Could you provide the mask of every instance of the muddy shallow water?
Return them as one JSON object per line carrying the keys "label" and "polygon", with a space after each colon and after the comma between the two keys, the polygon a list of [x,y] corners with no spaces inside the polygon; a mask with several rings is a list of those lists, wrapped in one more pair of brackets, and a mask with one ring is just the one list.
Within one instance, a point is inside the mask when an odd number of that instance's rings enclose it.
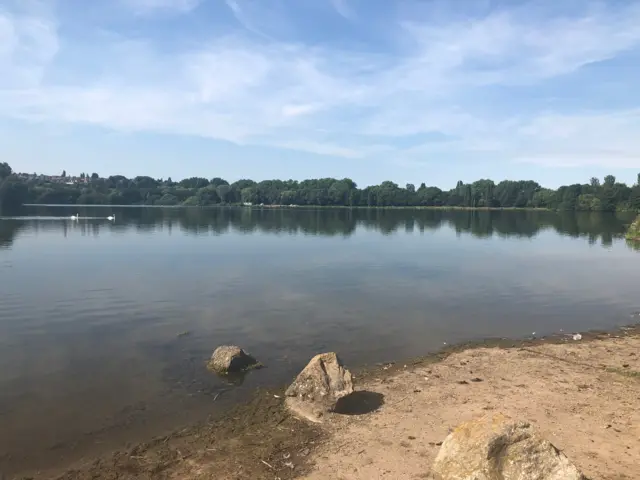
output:
{"label": "muddy shallow water", "polygon": [[[495,336],[518,338],[560,331],[580,331],[626,324],[640,307],[636,287],[640,278],[640,254],[628,248],[621,236],[630,218],[591,214],[565,215],[546,212],[455,212],[408,210],[80,209],[81,221],[60,219],[75,212],[61,208],[33,208],[0,220],[0,472],[8,474],[66,464],[80,458],[141,441],[219,413],[247,397],[257,388],[281,385],[291,379],[315,352],[336,349],[348,364],[354,366],[422,355],[448,344]],[[228,342],[242,345],[269,367],[249,375],[241,385],[226,385],[203,367],[215,346]],[[117,222],[105,220],[115,211]]]}

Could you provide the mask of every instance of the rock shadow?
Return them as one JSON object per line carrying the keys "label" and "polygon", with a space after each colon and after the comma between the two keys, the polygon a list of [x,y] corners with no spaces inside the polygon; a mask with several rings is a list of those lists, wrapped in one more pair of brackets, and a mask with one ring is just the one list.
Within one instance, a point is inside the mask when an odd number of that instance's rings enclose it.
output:
{"label": "rock shadow", "polygon": [[334,412],[339,414],[348,415],[364,415],[378,410],[384,403],[384,395],[380,393],[368,391],[356,391],[351,394],[338,400]]}

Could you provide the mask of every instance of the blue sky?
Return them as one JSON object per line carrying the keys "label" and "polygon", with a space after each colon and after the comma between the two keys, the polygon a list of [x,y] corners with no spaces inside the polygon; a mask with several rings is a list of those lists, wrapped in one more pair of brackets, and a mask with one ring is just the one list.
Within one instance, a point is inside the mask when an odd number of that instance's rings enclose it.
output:
{"label": "blue sky", "polygon": [[458,179],[534,179],[553,187],[611,173],[631,184],[640,170],[640,1],[476,0],[91,0],[0,0],[0,158],[20,171],[116,174],[179,178],[193,176],[265,179],[269,178],[350,177],[362,186],[386,180],[452,187]]}

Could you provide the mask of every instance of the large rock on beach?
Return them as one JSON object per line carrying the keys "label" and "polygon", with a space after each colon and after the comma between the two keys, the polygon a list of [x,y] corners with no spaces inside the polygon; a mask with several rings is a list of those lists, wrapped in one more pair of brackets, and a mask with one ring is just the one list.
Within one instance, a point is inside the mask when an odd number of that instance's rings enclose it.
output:
{"label": "large rock on beach", "polygon": [[260,365],[257,360],[238,346],[220,346],[214,351],[208,364],[208,368],[219,374],[224,375],[235,373],[243,372]]}
{"label": "large rock on beach", "polygon": [[458,426],[444,441],[434,463],[432,471],[436,480],[587,480],[568,458],[548,441],[540,437],[528,422],[516,422],[500,414],[483,417]]}
{"label": "large rock on beach", "polygon": [[351,373],[345,368],[335,352],[318,354],[312,359],[286,391],[286,406],[297,416],[313,422],[321,422],[324,414],[335,410],[338,400],[354,392]]}

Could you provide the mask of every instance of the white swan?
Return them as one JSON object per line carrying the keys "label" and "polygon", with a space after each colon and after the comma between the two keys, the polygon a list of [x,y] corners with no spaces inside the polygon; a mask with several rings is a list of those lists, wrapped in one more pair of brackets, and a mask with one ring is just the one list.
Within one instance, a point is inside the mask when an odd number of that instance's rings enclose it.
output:
{"label": "white swan", "polygon": [[116,220],[115,219],[115,214],[110,216],[109,217],[108,215],[107,220],[112,221]]}
{"label": "white swan", "polygon": [[73,220],[78,220],[79,218],[79,214],[76,213],[76,215],[71,215],[70,219],[71,218]]}

